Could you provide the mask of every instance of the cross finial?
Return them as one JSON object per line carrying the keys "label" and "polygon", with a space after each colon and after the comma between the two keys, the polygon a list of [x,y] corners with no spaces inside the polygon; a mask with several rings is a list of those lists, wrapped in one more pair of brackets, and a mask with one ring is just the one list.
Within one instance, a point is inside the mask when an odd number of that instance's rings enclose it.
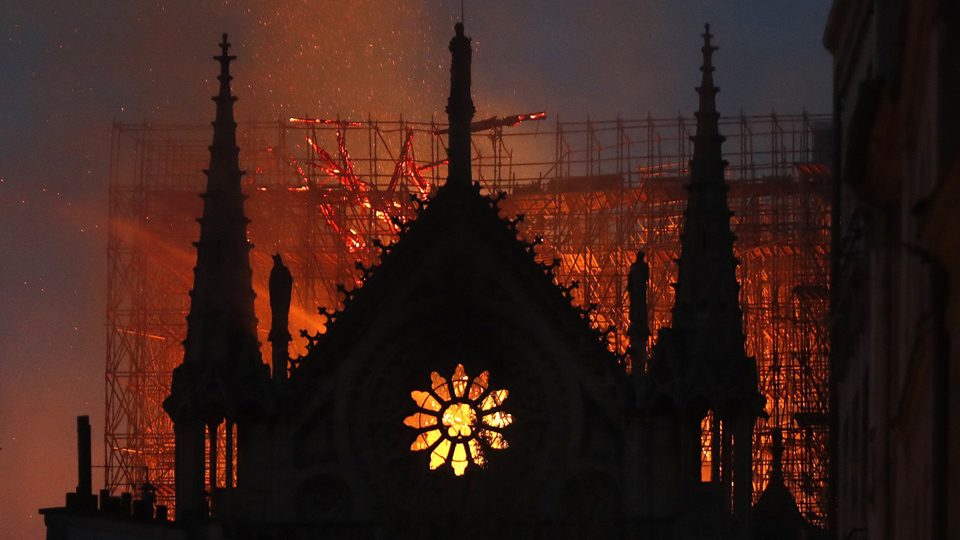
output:
{"label": "cross finial", "polygon": [[711,47],[711,40],[713,36],[710,32],[710,24],[706,22],[705,27],[705,32],[702,36],[705,42],[705,47]]}
{"label": "cross finial", "polygon": [[[229,63],[237,57],[227,54],[231,45],[228,41],[228,35],[225,31],[222,35],[222,42],[218,45],[221,49],[221,55],[213,58],[221,63],[221,73],[218,78],[223,83],[228,83],[232,78],[229,73]],[[221,94],[225,95],[229,95],[229,86],[221,86]]]}
{"label": "cross finial", "polygon": [[228,56],[228,50],[231,45],[227,40],[228,36],[226,32],[222,34],[223,41],[220,44],[223,56]]}

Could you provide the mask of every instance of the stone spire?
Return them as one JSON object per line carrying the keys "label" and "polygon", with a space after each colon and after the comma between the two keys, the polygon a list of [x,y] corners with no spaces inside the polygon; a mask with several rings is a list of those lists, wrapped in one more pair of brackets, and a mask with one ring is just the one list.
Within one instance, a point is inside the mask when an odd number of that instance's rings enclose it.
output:
{"label": "stone spire", "polygon": [[679,455],[679,490],[673,499],[679,507],[698,490],[701,483],[701,419],[713,413],[712,458],[716,464],[722,464],[711,478],[718,507],[733,512],[743,532],[749,526],[752,492],[752,448],[753,426],[758,415],[762,413],[764,401],[758,392],[756,361],[746,356],[739,298],[740,287],[736,273],[738,262],[734,255],[734,238],[730,225],[731,214],[726,197],[728,187],[724,175],[727,162],[723,160],[721,146],[725,138],[720,134],[716,98],[719,89],[714,85],[712,57],[716,50],[707,24],[704,35],[702,81],[697,90],[699,97],[696,134],[692,138],[694,147],[683,226],[680,236],[681,244],[671,326],[660,330],[656,346],[650,359],[646,380],[639,381],[640,395],[656,403],[657,396],[669,395],[682,420],[677,446],[666,450],[657,459],[670,460],[672,454]]}
{"label": "stone spire", "polygon": [[689,345],[694,348],[687,357],[694,362],[703,362],[709,370],[725,370],[733,357],[744,357],[742,323],[742,312],[739,305],[740,286],[735,275],[738,262],[734,256],[733,246],[735,238],[730,229],[730,212],[726,196],[728,187],[723,176],[727,163],[722,157],[721,145],[725,138],[719,132],[719,114],[716,107],[716,96],[719,90],[714,84],[712,56],[717,49],[712,43],[708,24],[704,35],[702,77],[701,85],[696,89],[699,94],[699,110],[695,113],[698,128],[692,139],[694,146],[693,158],[690,162],[690,181],[681,237],[681,254],[678,260],[678,274],[672,326],[683,333]]}
{"label": "stone spire", "polygon": [[[221,426],[226,421],[226,445],[224,449],[228,487],[233,486],[232,451],[233,422],[263,406],[262,379],[266,370],[260,356],[249,253],[252,246],[247,240],[248,220],[245,215],[238,155],[233,107],[236,98],[231,94],[229,66],[234,57],[228,54],[229,44],[224,33],[220,56],[213,57],[220,62],[219,93],[212,98],[216,105],[213,141],[210,147],[210,166],[204,172],[207,177],[199,239],[195,244],[197,255],[187,328],[183,363],[174,370],[170,396],[162,404],[174,424],[176,454],[175,465],[177,521],[205,520],[218,485],[218,443]],[[210,446],[209,461],[206,461],[205,443]]]}
{"label": "stone spire", "polygon": [[[714,458],[724,464],[719,482],[722,506],[739,516],[739,527],[748,528],[752,491],[752,433],[755,420],[762,411],[764,401],[758,392],[758,380],[755,360],[746,356],[739,298],[740,286],[736,274],[738,262],[734,255],[734,237],[730,225],[731,214],[726,196],[729,189],[724,177],[727,162],[723,160],[721,146],[725,138],[720,134],[716,98],[719,89],[714,85],[712,57],[717,48],[711,44],[712,35],[707,24],[704,32],[702,79],[698,91],[697,132],[692,138],[694,146],[693,158],[690,162],[690,182],[682,232],[672,327],[682,341],[677,368],[685,382],[683,392],[703,399],[699,406],[711,409],[723,430],[715,429],[713,435],[721,445],[714,445]],[[700,409],[698,416],[708,412]]]}
{"label": "stone spire", "polygon": [[244,173],[239,166],[233,106],[237,98],[231,94],[229,65],[236,57],[228,54],[229,44],[224,33],[220,56],[214,57],[221,65],[219,94],[211,99],[216,103],[216,118],[212,123],[214,134],[210,150],[210,167],[204,171],[208,179],[206,191],[202,196],[204,204],[199,241],[195,245],[197,249],[197,263],[194,269],[194,287],[192,291],[184,362],[207,362],[227,367],[259,357],[259,350],[249,254],[252,246],[247,240],[247,226],[249,222],[244,213],[244,196],[241,191],[241,178]]}
{"label": "stone spire", "polygon": [[465,36],[462,21],[455,24],[455,35],[450,42],[449,49],[452,53],[451,70],[451,87],[446,110],[449,122],[448,156],[449,160],[447,185],[458,188],[468,187],[472,185],[472,177],[471,160],[472,156],[470,127],[475,111],[471,95],[471,62],[472,58],[471,39]]}

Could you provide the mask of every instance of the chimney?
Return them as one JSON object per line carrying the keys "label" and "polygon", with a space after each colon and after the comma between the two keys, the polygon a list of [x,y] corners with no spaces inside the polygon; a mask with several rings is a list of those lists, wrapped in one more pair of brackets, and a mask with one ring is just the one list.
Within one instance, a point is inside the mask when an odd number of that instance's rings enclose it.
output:
{"label": "chimney", "polygon": [[91,430],[88,416],[78,416],[77,421],[78,443],[78,485],[76,489],[78,496],[84,500],[92,496],[92,472],[91,449]]}
{"label": "chimney", "polygon": [[77,416],[78,447],[78,484],[75,492],[66,494],[66,507],[72,510],[83,512],[95,512],[97,508],[97,498],[92,491],[91,433],[89,420],[89,416]]}

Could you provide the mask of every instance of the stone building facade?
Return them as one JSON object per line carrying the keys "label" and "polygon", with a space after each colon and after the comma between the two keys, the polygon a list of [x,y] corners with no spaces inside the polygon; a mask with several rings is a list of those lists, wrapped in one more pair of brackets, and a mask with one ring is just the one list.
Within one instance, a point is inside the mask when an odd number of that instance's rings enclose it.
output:
{"label": "stone building facade", "polygon": [[[753,506],[753,427],[763,411],[755,360],[746,356],[722,150],[709,24],[703,35],[700,97],[671,326],[661,330],[652,350],[633,346],[633,373],[608,349],[605,335],[590,325],[589,310],[574,305],[570,285],[557,282],[550,266],[535,261],[536,243],[520,240],[515,219],[502,216],[497,196],[485,195],[472,177],[471,41],[458,23],[451,43],[451,84],[449,100],[448,179],[420,207],[416,219],[400,224],[400,239],[382,247],[379,264],[365,269],[359,286],[343,289],[343,306],[335,311],[321,310],[326,332],[311,337],[306,355],[289,359],[287,316],[294,282],[278,254],[270,280],[272,366],[262,361],[257,339],[241,182],[231,86],[229,44],[224,35],[210,160],[183,363],[175,370],[171,394],[163,404],[174,423],[176,442],[176,522],[148,527],[172,538],[521,538],[794,539],[819,537],[822,533],[804,521],[781,478],[779,440],[773,441],[774,469],[766,493]],[[640,253],[629,276],[631,335],[645,344],[648,270]],[[47,511],[50,538],[70,538],[71,516],[84,514],[86,528],[92,528],[88,506]],[[704,448],[703,419],[710,418],[709,448]],[[713,456],[708,474],[700,458],[705,449]]]}
{"label": "stone building facade", "polygon": [[960,537],[960,468],[956,460],[960,444],[960,314],[956,278],[960,269],[960,59],[960,5],[953,1],[923,0],[836,0],[832,9],[823,42],[834,55],[834,84],[838,183],[834,213],[833,366],[836,405],[834,486],[837,505],[836,530],[839,538],[947,539]]}

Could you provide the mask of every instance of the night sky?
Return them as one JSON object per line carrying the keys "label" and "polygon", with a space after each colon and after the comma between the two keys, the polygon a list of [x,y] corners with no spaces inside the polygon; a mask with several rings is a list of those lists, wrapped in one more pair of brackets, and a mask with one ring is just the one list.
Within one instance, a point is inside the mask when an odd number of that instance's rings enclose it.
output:
{"label": "night sky", "polygon": [[[217,44],[226,30],[239,58],[233,69],[238,119],[272,120],[290,115],[426,119],[443,112],[449,77],[448,43],[461,8],[457,0],[340,0],[182,0],[176,1],[112,0],[1,0],[0,15],[0,352],[0,538],[43,538],[43,525],[36,508],[63,505],[63,494],[76,488],[75,415],[90,414],[94,433],[94,465],[103,464],[107,193],[111,122],[204,124],[213,118]],[[709,0],[532,0],[520,2],[466,1],[466,34],[474,39],[474,92],[478,118],[544,110],[565,120],[626,118],[689,115],[695,110],[703,23],[710,21],[720,49],[716,56],[719,109],[726,114],[830,112],[831,62],[820,41],[831,1]],[[99,489],[103,475],[94,474],[94,488]]]}

